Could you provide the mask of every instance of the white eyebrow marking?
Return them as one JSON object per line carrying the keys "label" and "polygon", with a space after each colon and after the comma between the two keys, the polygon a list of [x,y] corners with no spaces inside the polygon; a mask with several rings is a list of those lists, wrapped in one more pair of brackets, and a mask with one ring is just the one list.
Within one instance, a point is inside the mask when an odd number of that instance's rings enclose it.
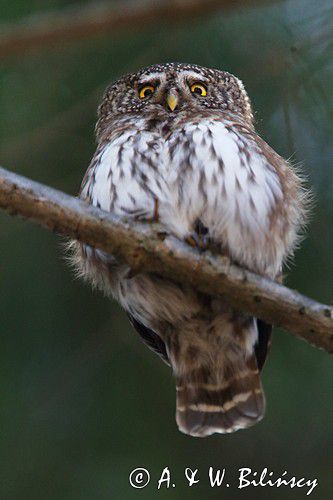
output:
{"label": "white eyebrow marking", "polygon": [[164,80],[164,75],[160,72],[157,72],[153,73],[149,73],[142,76],[138,81],[139,84],[149,81],[154,79]]}
{"label": "white eyebrow marking", "polygon": [[190,78],[196,79],[204,81],[207,81],[210,80],[199,72],[195,72],[188,70],[186,70],[181,73],[185,76],[185,77]]}

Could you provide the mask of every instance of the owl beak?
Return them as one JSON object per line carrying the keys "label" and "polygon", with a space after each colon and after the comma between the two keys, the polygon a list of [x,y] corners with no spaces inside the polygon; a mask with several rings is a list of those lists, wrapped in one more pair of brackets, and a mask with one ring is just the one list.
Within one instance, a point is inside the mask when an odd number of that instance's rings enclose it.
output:
{"label": "owl beak", "polygon": [[168,106],[171,111],[174,111],[176,108],[178,104],[178,97],[176,94],[172,93],[170,93],[167,97],[166,101]]}

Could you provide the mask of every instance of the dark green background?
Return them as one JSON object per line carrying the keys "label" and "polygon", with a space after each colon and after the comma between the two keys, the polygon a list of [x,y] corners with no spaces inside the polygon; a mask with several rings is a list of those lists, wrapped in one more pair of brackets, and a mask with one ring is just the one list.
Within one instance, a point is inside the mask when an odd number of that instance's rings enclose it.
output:
{"label": "dark green background", "polygon": [[[74,279],[64,260],[61,238],[27,222],[0,213],[0,285],[0,499],[118,499],[284,498],[304,498],[306,490],[261,488],[237,490],[238,467],[250,467],[259,472],[266,466],[278,476],[285,470],[300,477],[318,478],[319,485],[310,498],[326,499],[332,495],[332,409],[332,375],[329,355],[282,331],[275,331],[272,351],[263,375],[268,404],[266,417],[257,427],[230,435],[196,439],[179,434],[174,421],[175,389],[169,369],[141,344],[120,308]],[[176,60],[229,70],[243,80],[255,106],[258,131],[280,153],[300,165],[315,193],[315,205],[306,237],[289,272],[288,285],[328,304],[333,300],[333,257],[332,86],[332,41],[330,34],[333,18],[331,1],[289,0],[263,7],[226,11],[177,25],[160,23],[140,30],[95,38],[4,59],[1,66],[1,164],[7,168],[75,195],[94,148],[93,132],[97,103],[105,86],[121,74],[151,63]],[[0,0],[2,22],[18,21],[28,14],[68,5],[66,1]],[[151,483],[145,490],[132,490],[127,481],[131,469],[141,466],[151,471]],[[211,489],[207,482],[207,467],[226,467],[231,488]],[[156,491],[157,479],[165,465],[170,467],[175,488]],[[199,468],[200,485],[185,487],[184,467]]]}

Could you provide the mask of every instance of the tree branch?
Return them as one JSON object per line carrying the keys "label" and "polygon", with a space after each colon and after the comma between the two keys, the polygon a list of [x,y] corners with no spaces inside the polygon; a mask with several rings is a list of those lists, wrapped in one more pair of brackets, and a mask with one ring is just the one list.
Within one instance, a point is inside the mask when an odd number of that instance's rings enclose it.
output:
{"label": "tree branch", "polygon": [[187,283],[204,293],[223,296],[224,300],[237,309],[242,310],[277,326],[281,326],[311,343],[333,353],[333,308],[319,303],[279,284],[231,264],[228,258],[211,255],[208,251],[205,255],[200,255],[186,245],[180,242],[170,245],[170,240],[164,241],[165,236],[158,225],[140,224],[122,220],[66,194],[0,168],[0,206],[12,215],[20,215],[26,217],[55,232],[74,238],[112,254],[126,262],[136,272],[149,271],[181,283]]}
{"label": "tree branch", "polygon": [[18,23],[1,26],[0,47],[0,57],[5,57],[12,54],[21,54],[33,49],[39,49],[48,46],[55,47],[71,41],[109,33],[113,35],[117,32],[128,30],[136,30],[154,24],[173,23],[201,16],[208,16],[216,11],[246,6],[255,6],[259,4],[272,3],[274,0],[162,0],[145,2],[132,0],[115,5],[105,1],[99,2],[94,2],[78,7],[68,7],[59,12],[47,13],[31,16]]}

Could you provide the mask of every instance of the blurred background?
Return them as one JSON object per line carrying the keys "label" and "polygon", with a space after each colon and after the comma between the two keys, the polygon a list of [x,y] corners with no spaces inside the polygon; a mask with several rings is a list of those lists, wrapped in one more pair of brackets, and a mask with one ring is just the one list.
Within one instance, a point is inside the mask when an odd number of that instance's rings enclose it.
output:
{"label": "blurred background", "polygon": [[[168,368],[142,344],[121,309],[74,278],[64,259],[61,239],[35,225],[0,213],[1,246],[0,251],[0,499],[143,499],[259,498],[304,498],[306,490],[264,488],[237,490],[238,467],[249,467],[259,472],[266,466],[278,476],[287,470],[288,474],[320,481],[311,498],[328,498],[332,496],[333,436],[332,370],[329,355],[280,330],[275,331],[271,353],[263,375],[267,399],[267,415],[255,428],[229,435],[196,440],[178,433],[174,418],[175,396],[174,383]],[[231,71],[243,80],[256,110],[257,130],[279,153],[300,165],[314,191],[316,201],[306,237],[290,269],[287,284],[320,301],[333,302],[332,44],[333,8],[331,0],[232,1],[174,2],[144,1],[93,3],[59,0],[0,0],[1,163],[4,167],[75,195],[95,147],[93,133],[97,106],[105,86],[122,74],[156,62],[177,61],[190,62]],[[129,472],[136,467],[149,468],[152,482],[143,490],[133,490],[128,483]],[[231,488],[210,488],[207,477],[208,467],[226,468]],[[165,466],[170,468],[176,488],[157,490],[157,480]],[[183,473],[185,467],[199,468],[200,484],[187,488]]]}

